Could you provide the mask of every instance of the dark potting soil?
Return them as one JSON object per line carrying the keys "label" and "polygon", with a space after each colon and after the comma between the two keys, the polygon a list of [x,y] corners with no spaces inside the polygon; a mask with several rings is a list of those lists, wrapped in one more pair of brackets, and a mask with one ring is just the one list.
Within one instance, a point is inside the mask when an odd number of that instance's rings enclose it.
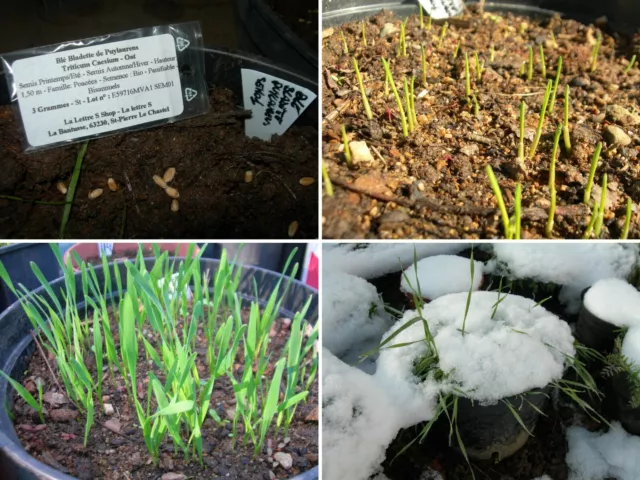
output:
{"label": "dark potting soil", "polygon": [[[609,177],[602,238],[618,238],[622,230],[627,199],[640,202],[639,155],[640,118],[637,111],[640,70],[637,65],[624,73],[638,39],[603,32],[596,70],[590,73],[590,57],[599,29],[558,17],[537,19],[511,14],[479,13],[471,6],[460,18],[450,20],[442,45],[439,49],[440,24],[421,31],[417,14],[409,18],[406,27],[407,57],[397,57],[400,20],[387,11],[365,20],[336,27],[323,38],[323,155],[336,195],[323,197],[323,233],[326,238],[502,238],[504,234],[496,200],[485,172],[486,165],[492,166],[509,210],[513,207],[516,182],[522,182],[523,238],[543,237],[550,199],[548,181],[554,130],[563,121],[564,85],[570,84],[569,124],[572,146],[570,154],[561,146],[556,165],[557,206],[553,238],[582,238],[592,210],[582,203],[592,155],[599,140],[605,141],[600,163],[596,171],[592,197],[599,203],[603,173]],[[547,81],[555,78],[558,56],[563,55],[563,64],[554,110],[546,116],[541,140],[534,160],[525,160],[526,171],[518,167],[519,107],[523,99],[527,105],[525,127],[525,157],[529,152],[536,128]],[[384,72],[380,58],[389,59],[394,79],[404,103],[402,81],[415,75],[415,106],[418,126],[404,139],[397,105],[392,91],[384,96]],[[345,125],[349,141],[366,141],[371,154],[349,169],[344,158],[340,126]],[[351,58],[357,58],[374,119],[367,121]],[[478,116],[466,99],[464,53],[469,55],[471,86],[479,105]],[[528,58],[530,45],[534,50],[534,73],[531,82],[519,74],[522,65]],[[639,238],[638,211],[633,212],[629,238]],[[476,81],[476,51],[484,65],[481,82]],[[426,50],[426,86],[422,80],[421,44]],[[546,78],[541,75],[539,44],[544,45]],[[380,38],[386,24],[392,24],[396,32]],[[341,32],[344,36],[350,53],[345,55]],[[458,41],[462,43],[456,59],[452,58]],[[368,47],[363,45],[362,25],[365,29]],[[557,48],[550,34],[554,32]]]}
{"label": "dark potting soil", "polygon": [[[123,479],[156,480],[169,473],[183,474],[190,479],[285,479],[310,469],[318,463],[318,381],[314,381],[306,403],[300,403],[287,436],[283,437],[282,430],[276,438],[272,427],[260,454],[253,459],[253,446],[242,447],[243,426],[238,425],[239,444],[233,450],[230,424],[219,426],[210,417],[205,421],[202,431],[204,450],[203,466],[196,459],[186,464],[181,452],[174,455],[174,448],[168,435],[163,446],[159,465],[153,464],[144,443],[133,404],[128,398],[121,376],[114,385],[109,381],[103,382],[103,393],[114,407],[115,415],[105,416],[100,406],[96,405],[96,423],[90,433],[87,447],[83,446],[85,420],[69,403],[56,406],[45,404],[49,410],[44,424],[40,424],[37,414],[18,397],[12,412],[17,433],[24,447],[29,454],[59,470],[82,479],[119,480]],[[235,406],[235,397],[232,386],[226,377],[216,381],[210,405],[224,421],[232,419]],[[35,380],[43,379],[45,392],[57,391],[45,362],[36,349],[22,385],[36,393]],[[289,337],[289,320],[277,319],[269,335],[271,340],[269,351],[274,362],[278,359]],[[203,377],[209,369],[205,366],[206,343],[200,330],[197,335],[196,366]],[[147,372],[150,368],[142,354],[138,361],[139,394],[145,403]],[[278,452],[290,454],[293,467],[286,469],[275,461],[273,455]],[[237,377],[242,375],[243,360],[238,357],[235,367]],[[90,373],[95,376],[95,363],[86,362]],[[269,376],[275,366],[270,362],[266,372]],[[64,417],[57,422],[50,416],[53,411],[57,418]],[[114,327],[111,331],[116,335],[118,330]],[[55,369],[55,361],[48,359]],[[248,317],[248,313],[243,311],[243,317]],[[153,344],[158,339],[149,339]],[[114,337],[117,346],[119,339]]]}
{"label": "dark potting soil", "polygon": [[[299,182],[302,177],[317,177],[317,130],[313,127],[294,126],[282,136],[268,142],[246,138],[244,134],[244,115],[237,105],[237,101],[229,90],[217,88],[211,93],[212,112],[207,115],[160,127],[101,138],[90,142],[85,156],[73,206],[65,234],[66,238],[150,238],[181,239],[208,238],[287,239],[289,227],[294,221],[298,221],[297,238],[318,238],[317,185],[303,186]],[[3,173],[0,177],[0,237],[11,239],[50,239],[59,237],[63,205],[40,205],[2,198],[6,194],[32,201],[64,202],[65,198],[55,186],[61,181],[68,185],[80,146],[76,144],[30,154],[22,153],[23,133],[10,105],[0,108],[0,163]],[[169,184],[180,192],[179,212],[171,212],[171,199],[152,179],[154,175],[162,176],[170,166],[176,169],[175,179]],[[88,198],[89,192],[101,187],[104,193],[94,201]],[[115,179],[119,189],[113,193],[107,186],[108,177]],[[245,183],[245,171],[253,170],[253,181]]]}
{"label": "dark potting soil", "polygon": [[314,52],[318,50],[318,4],[317,0],[267,0],[268,4],[274,11]]}

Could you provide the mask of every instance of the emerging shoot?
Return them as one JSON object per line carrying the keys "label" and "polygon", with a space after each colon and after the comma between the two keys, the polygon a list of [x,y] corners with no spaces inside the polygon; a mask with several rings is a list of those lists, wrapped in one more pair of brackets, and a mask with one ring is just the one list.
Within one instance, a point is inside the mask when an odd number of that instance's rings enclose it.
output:
{"label": "emerging shoot", "polygon": [[554,50],[558,48],[558,45],[553,31],[551,31],[551,39]]}
{"label": "emerging shoot", "polygon": [[439,39],[438,48],[439,49],[441,48],[448,26],[448,22],[445,21],[445,22],[442,27]]}
{"label": "emerging shoot", "polygon": [[341,31],[340,33],[342,38],[343,46],[343,52],[345,55],[349,55],[349,51],[345,36],[344,37],[344,33]]}
{"label": "emerging shoot", "polygon": [[367,43],[365,28],[365,23],[363,20],[361,24],[362,28],[362,35],[363,43],[365,47],[368,46]]}
{"label": "emerging shoot", "polygon": [[591,204],[590,200],[591,192],[594,180],[596,170],[598,162],[600,157],[602,146],[602,142],[599,142],[594,153],[592,158],[588,180],[583,199],[583,202],[588,205]]}
{"label": "emerging shoot", "polygon": [[427,85],[426,76],[427,63],[426,58],[426,53],[424,45],[421,45],[422,61],[422,82],[424,87],[428,86]]}
{"label": "emerging shoot", "polygon": [[545,233],[548,238],[552,237],[556,204],[555,172],[556,161],[558,154],[558,147],[560,138],[562,131],[562,125],[558,124],[555,134],[549,174],[549,187],[551,199],[550,200],[549,214],[547,223]]}
{"label": "emerging shoot", "polygon": [[476,50],[475,54],[476,70],[477,77],[477,81],[480,82],[481,80],[483,69],[484,62],[480,62],[478,54]]}
{"label": "emerging shoot", "polygon": [[634,54],[631,59],[628,65],[625,69],[623,73],[625,74],[629,74],[628,73],[634,65],[636,61],[636,55]]}
{"label": "emerging shoot", "polygon": [[548,111],[549,114],[552,114],[555,104],[555,103],[559,81],[561,75],[562,67],[562,56],[559,56],[558,61],[556,74],[550,100]]}
{"label": "emerging shoot", "polygon": [[356,58],[354,56],[353,60],[353,64],[360,90],[366,115],[369,120],[372,120],[373,116],[369,102],[366,94]]}
{"label": "emerging shoot", "polygon": [[352,163],[352,159],[347,137],[345,125],[341,125],[341,134],[344,147],[344,153],[345,159],[349,168],[353,167]]}
{"label": "emerging shoot", "polygon": [[568,83],[565,87],[564,102],[564,109],[563,132],[563,137],[566,151],[569,152],[571,151],[571,145],[569,129],[568,125],[569,115],[569,87]]}
{"label": "emerging shoot", "polygon": [[416,111],[415,106],[415,76],[412,75],[410,85],[411,110],[413,115],[414,128],[417,128],[418,124]]}
{"label": "emerging shoot", "polygon": [[516,184],[515,197],[515,203],[514,208],[515,212],[514,226],[515,231],[514,234],[514,239],[518,240],[521,239],[521,191],[522,189],[520,181]]}
{"label": "emerging shoot", "polygon": [[597,40],[592,50],[591,57],[591,63],[590,72],[594,72],[597,68],[597,61],[599,49],[602,41],[602,36],[600,32],[598,32],[597,36]]}
{"label": "emerging shoot", "polygon": [[424,20],[422,4],[419,4],[419,19],[420,29],[424,29]]}
{"label": "emerging shoot", "polygon": [[408,137],[408,133],[407,122],[405,114],[400,95],[393,79],[392,75],[388,61],[383,58],[382,60],[381,58],[388,79],[394,93],[398,107],[401,119],[403,133],[404,137]]}
{"label": "emerging shoot", "polygon": [[629,231],[632,212],[632,203],[631,198],[627,198],[626,212],[624,225],[620,239],[625,240],[629,237],[628,236]]}
{"label": "emerging shoot", "polygon": [[548,80],[547,86],[542,106],[540,113],[538,126],[535,135],[534,140],[529,153],[529,158],[530,160],[534,158],[539,141],[541,137],[545,118],[545,114],[551,92],[552,85],[552,81]]}
{"label": "emerging shoot", "polygon": [[454,50],[453,57],[454,61],[457,58],[461,44],[461,40],[459,39]]}
{"label": "emerging shoot", "polygon": [[467,52],[465,52],[465,91],[467,98],[470,97],[471,93],[470,75],[469,66],[469,61]]}
{"label": "emerging shoot", "polygon": [[479,104],[475,94],[472,94],[473,106],[474,110],[474,114],[477,118],[479,115]]}
{"label": "emerging shoot", "polygon": [[531,45],[529,48],[529,58],[528,62],[527,81],[531,81],[533,77],[533,48]]}
{"label": "emerging shoot", "polygon": [[493,44],[491,44],[490,49],[490,62],[493,62],[495,58],[495,48]]}
{"label": "emerging shoot", "polygon": [[325,190],[325,194],[326,192],[327,196],[332,197],[334,193],[332,184],[325,165],[324,160],[322,163],[322,173],[324,184]]}
{"label": "emerging shoot", "polygon": [[504,230],[506,238],[511,238],[511,230],[510,221],[502,195],[500,188],[494,173],[490,165],[486,165],[485,169],[498,204],[499,209],[501,213],[503,225]]}
{"label": "emerging shoot", "polygon": [[518,161],[524,164],[524,160],[525,156],[524,151],[524,141],[525,119],[525,114],[526,104],[523,99],[520,106],[520,131],[518,151]]}
{"label": "emerging shoot", "polygon": [[606,206],[607,184],[607,174],[604,172],[602,182],[602,189],[599,208],[596,217],[594,228],[594,233],[596,238],[599,238],[603,222],[605,206]]}
{"label": "emerging shoot", "polygon": [[410,133],[414,131],[414,123],[413,121],[414,117],[411,106],[411,101],[407,78],[405,77],[403,82],[406,108],[408,120],[408,127]]}
{"label": "emerging shoot", "polygon": [[540,63],[542,76],[545,80],[546,78],[546,68],[544,52],[544,48],[543,44],[540,44],[539,47]]}

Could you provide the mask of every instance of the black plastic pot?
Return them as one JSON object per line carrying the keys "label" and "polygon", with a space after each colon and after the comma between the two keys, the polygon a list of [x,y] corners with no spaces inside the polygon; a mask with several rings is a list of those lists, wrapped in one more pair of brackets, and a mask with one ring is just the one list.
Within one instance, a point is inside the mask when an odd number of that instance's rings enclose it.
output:
{"label": "black plastic pot", "polygon": [[[5,480],[75,480],[74,477],[62,473],[30,456],[23,448],[19,441],[12,422],[5,407],[11,408],[14,394],[3,377],[0,381],[0,456],[0,479]],[[30,333],[32,329],[31,324],[18,303],[14,304],[0,315],[0,369],[19,381],[23,376],[34,347]],[[241,278],[238,289],[239,295],[246,301],[256,300],[265,305],[271,292],[282,275],[261,268],[244,266],[242,270]],[[294,312],[301,309],[310,296],[314,296],[308,312],[307,319],[315,323],[318,318],[317,291],[295,280],[283,302],[280,315],[292,317]],[[318,466],[293,478],[296,480],[318,480]],[[75,275],[79,309],[85,308],[81,285],[81,272]],[[217,260],[201,259],[202,270],[209,269],[214,276],[219,263]],[[61,301],[65,279],[61,278],[50,283],[51,287]],[[123,262],[115,263],[120,270],[124,289],[126,289],[126,270]],[[103,268],[99,265],[95,270],[99,281],[104,281]],[[155,259],[147,259],[146,264],[149,269],[154,265]],[[254,279],[257,286],[257,299],[254,293]],[[42,287],[34,291],[38,293],[45,293]]]}
{"label": "black plastic pot", "polygon": [[[52,280],[59,277],[59,269],[57,260],[49,244],[43,243],[21,243],[0,247],[0,260],[3,264],[15,285],[23,284],[27,289],[32,290],[41,284],[40,283],[31,269],[30,262],[36,262],[47,280]],[[12,304],[17,301],[16,297],[6,285],[2,282],[0,285],[0,312],[4,310]]]}
{"label": "black plastic pot", "polygon": [[640,408],[633,408],[630,404],[632,394],[627,373],[622,373],[615,375],[612,379],[612,387],[615,398],[615,403],[616,415],[625,430],[634,435],[640,435]]}
{"label": "black plastic pot", "polygon": [[[475,460],[488,460],[492,459],[500,461],[512,455],[522,448],[530,436],[517,420],[506,404],[501,401],[493,405],[484,406],[465,398],[460,397],[458,401],[458,411],[457,424],[460,435],[469,458]],[[537,409],[542,410],[551,389],[547,387],[540,393],[525,396],[529,403],[516,396],[505,398],[517,412],[529,431],[533,432],[537,424],[540,414],[531,404],[535,405]],[[442,415],[437,421],[442,424],[439,429],[449,435],[449,424],[446,416]]]}
{"label": "black plastic pot", "polygon": [[[585,306],[583,301],[580,308],[576,330],[576,339],[586,346],[602,353],[608,353],[613,350],[615,339],[619,333],[620,327],[610,323],[598,317],[589,311]],[[588,289],[585,289],[582,293],[583,300]]]}
{"label": "black plastic pot", "polygon": [[268,6],[264,0],[235,0],[235,6],[238,22],[238,44],[241,49],[257,53],[272,60],[278,64],[285,65],[315,79],[318,74],[318,53],[317,49],[310,48],[289,26],[284,23],[272,9]]}
{"label": "black plastic pot", "polygon": [[[254,69],[283,79],[297,84],[310,90],[317,94],[318,90],[317,81],[317,75],[303,75],[294,71],[276,65],[271,61],[256,55],[219,48],[205,48],[204,53],[207,84],[210,88],[214,86],[229,88],[233,92],[240,105],[243,99],[241,69]],[[299,125],[317,126],[318,106],[317,98],[303,113],[297,121]],[[10,104],[10,95],[8,90],[4,72],[0,72],[0,104]]]}

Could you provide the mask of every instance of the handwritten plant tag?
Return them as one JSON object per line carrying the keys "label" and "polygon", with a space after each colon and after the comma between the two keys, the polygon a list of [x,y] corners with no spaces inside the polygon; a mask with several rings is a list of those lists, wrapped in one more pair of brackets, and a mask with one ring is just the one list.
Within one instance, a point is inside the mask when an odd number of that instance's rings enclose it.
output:
{"label": "handwritten plant tag", "polygon": [[464,5],[463,0],[418,0],[428,14],[435,19],[444,19],[456,16],[463,12]]}
{"label": "handwritten plant tag", "polygon": [[[209,110],[202,51],[197,51],[202,38],[198,22],[135,30],[7,54],[1,58],[16,108],[24,128],[28,151],[100,136],[122,130],[140,129],[205,113]],[[186,64],[192,74],[185,76],[181,71]]]}
{"label": "handwritten plant tag", "polygon": [[274,134],[283,135],[287,130],[316,98],[316,94],[308,89],[274,76],[254,70],[241,69],[242,77],[244,108],[252,111],[252,118],[245,120],[245,134],[251,138],[256,137],[260,139],[269,141]]}

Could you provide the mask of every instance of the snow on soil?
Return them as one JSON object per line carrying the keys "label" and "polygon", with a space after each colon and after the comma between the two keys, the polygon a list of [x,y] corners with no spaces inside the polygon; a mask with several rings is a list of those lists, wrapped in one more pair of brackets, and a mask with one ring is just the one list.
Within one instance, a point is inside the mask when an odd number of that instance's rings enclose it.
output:
{"label": "snow on soil", "polygon": [[[497,292],[474,292],[472,296],[463,337],[461,330],[468,293],[446,295],[426,305],[423,310],[423,317],[427,319],[438,350],[440,368],[448,374],[449,388],[456,386],[465,392],[468,397],[486,403],[492,403],[500,399],[542,387],[562,377],[564,366],[564,354],[574,355],[573,339],[569,325],[532,300],[509,294],[498,306],[496,316],[492,319],[493,307],[497,300]],[[398,348],[382,350],[375,375],[395,399],[396,405],[402,405],[406,415],[416,412],[419,405],[429,405],[426,396],[432,394],[433,388],[428,381],[420,384],[413,373],[414,361],[428,353],[426,343],[420,342]],[[419,322],[400,333],[389,344],[409,343],[424,339],[423,323]],[[407,311],[402,319],[386,334],[385,338],[417,315],[415,311]]]}
{"label": "snow on soil", "polygon": [[367,279],[374,278],[405,269],[414,262],[414,249],[417,259],[443,254],[454,254],[469,248],[471,244],[459,243],[430,243],[426,244],[410,243],[374,243],[365,245],[355,244],[345,244],[332,246],[324,245],[323,272],[331,272],[338,271],[352,274]]}
{"label": "snow on soil", "polygon": [[592,285],[599,280],[607,278],[627,278],[633,270],[636,264],[638,253],[637,245],[632,244],[589,242],[575,243],[569,242],[542,245],[534,243],[497,243],[492,246],[496,258],[488,263],[486,272],[492,272],[499,275],[506,274],[511,278],[529,279],[546,283],[553,283],[564,286],[559,297],[566,306],[569,313],[576,313],[580,306],[580,294],[583,289]]}
{"label": "snow on soil", "polygon": [[[635,327],[628,330],[623,340],[621,353],[628,359],[631,363],[640,368],[640,327]],[[639,479],[640,477],[640,471],[639,473]]]}
{"label": "snow on soil", "polygon": [[614,478],[618,480],[638,480],[640,476],[640,437],[634,436],[626,432],[618,422],[612,422],[611,428],[607,433],[591,432],[581,427],[571,427],[567,430],[568,450],[566,461],[570,469],[569,480],[601,480],[607,478]]}
{"label": "snow on soil", "polygon": [[322,297],[323,317],[323,329],[322,342],[324,347],[328,349],[335,355],[352,364],[358,360],[358,355],[379,345],[382,335],[393,323],[393,319],[384,309],[384,305],[374,286],[363,279],[349,274],[338,272],[325,272],[323,280],[323,293]]}
{"label": "snow on soil", "polygon": [[398,416],[398,412],[386,391],[377,384],[373,377],[342,362],[324,348],[322,353],[323,369],[322,392],[323,454],[323,478],[336,479],[365,480],[381,470],[380,464],[384,461],[387,448],[401,427]]}
{"label": "snow on soil", "polygon": [[640,292],[633,286],[628,283],[624,280],[618,278],[602,279],[595,283],[586,293],[583,300],[584,305],[592,314],[605,321],[618,326],[640,326]]}
{"label": "snow on soil", "polygon": [[[472,285],[474,290],[478,290],[482,282],[483,262],[474,261],[474,271],[473,282],[471,278],[470,260],[465,258],[453,255],[438,255],[422,259],[404,271],[401,281],[401,291],[411,294],[419,288],[421,296],[426,299],[433,300],[450,293],[468,292]],[[418,274],[416,279],[416,269]]]}

